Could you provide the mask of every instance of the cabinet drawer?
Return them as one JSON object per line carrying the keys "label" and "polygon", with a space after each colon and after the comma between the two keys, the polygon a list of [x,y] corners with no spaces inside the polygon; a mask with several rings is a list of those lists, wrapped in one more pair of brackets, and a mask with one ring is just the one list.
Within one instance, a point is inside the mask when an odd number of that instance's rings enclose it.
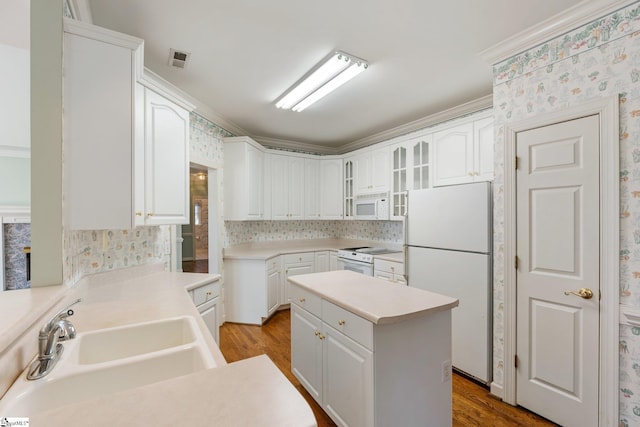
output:
{"label": "cabinet drawer", "polygon": [[290,284],[290,294],[291,302],[308,311],[318,317],[320,317],[322,312],[322,301],[320,297],[294,284]]}
{"label": "cabinet drawer", "polygon": [[369,321],[358,316],[326,300],[322,300],[322,318],[325,323],[341,332],[367,348],[373,351],[373,324]]}
{"label": "cabinet drawer", "polygon": [[374,258],[374,269],[394,274],[400,275],[404,275],[404,263],[400,262],[396,262]]}
{"label": "cabinet drawer", "polygon": [[314,258],[315,256],[314,252],[307,252],[303,253],[290,254],[284,255],[284,264],[290,264],[306,262],[314,262]]}
{"label": "cabinet drawer", "polygon": [[218,296],[219,292],[219,282],[211,282],[191,290],[193,301],[196,306],[198,306]]}

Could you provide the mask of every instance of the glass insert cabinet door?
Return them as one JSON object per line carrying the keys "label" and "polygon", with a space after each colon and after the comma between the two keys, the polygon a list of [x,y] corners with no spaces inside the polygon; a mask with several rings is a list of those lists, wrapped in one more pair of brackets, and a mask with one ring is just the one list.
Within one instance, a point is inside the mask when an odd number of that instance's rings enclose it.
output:
{"label": "glass insert cabinet door", "polygon": [[393,185],[392,189],[393,211],[393,216],[397,217],[405,215],[406,210],[406,191],[408,190],[407,185],[407,149],[403,146],[399,146],[392,151],[392,171]]}
{"label": "glass insert cabinet door", "polygon": [[353,160],[345,160],[344,165],[344,186],[345,184],[344,193],[344,219],[354,219],[354,179]]}
{"label": "glass insert cabinet door", "polygon": [[422,140],[413,143],[413,189],[420,189],[429,188],[430,185],[429,180],[429,167],[430,163],[429,154],[429,142]]}

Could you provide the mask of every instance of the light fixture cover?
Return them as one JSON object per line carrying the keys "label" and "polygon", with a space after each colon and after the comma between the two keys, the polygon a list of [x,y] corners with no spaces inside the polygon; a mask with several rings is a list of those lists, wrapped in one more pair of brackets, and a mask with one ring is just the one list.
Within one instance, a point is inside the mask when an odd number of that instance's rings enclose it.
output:
{"label": "light fixture cover", "polygon": [[278,99],[276,103],[276,107],[300,112],[365,70],[368,66],[367,62],[354,56],[341,51],[334,51],[320,62],[301,79]]}

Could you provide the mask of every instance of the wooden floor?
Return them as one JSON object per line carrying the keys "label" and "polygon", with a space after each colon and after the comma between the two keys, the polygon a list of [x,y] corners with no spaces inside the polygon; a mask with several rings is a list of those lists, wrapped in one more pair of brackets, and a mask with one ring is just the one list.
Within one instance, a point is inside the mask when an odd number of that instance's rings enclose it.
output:
{"label": "wooden floor", "polygon": [[[276,313],[263,327],[256,326],[226,323],[220,329],[220,348],[227,361],[232,362],[263,354],[267,354],[283,373],[308,401],[316,417],[319,427],[334,426],[336,425],[305,390],[291,372],[290,353],[290,313],[288,309]],[[502,427],[524,426],[531,427],[556,425],[523,409],[511,406],[491,396],[486,388],[455,373],[453,379],[453,427],[481,426]]]}
{"label": "wooden floor", "polygon": [[182,264],[183,272],[207,273],[208,273],[208,259],[200,259],[195,261],[183,261]]}

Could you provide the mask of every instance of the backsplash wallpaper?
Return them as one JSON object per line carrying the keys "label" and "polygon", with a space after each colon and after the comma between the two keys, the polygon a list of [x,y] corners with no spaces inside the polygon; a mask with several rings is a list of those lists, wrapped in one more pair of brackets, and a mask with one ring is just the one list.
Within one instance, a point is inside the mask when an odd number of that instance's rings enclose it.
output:
{"label": "backsplash wallpaper", "polygon": [[30,288],[30,284],[27,281],[27,274],[26,255],[23,250],[31,245],[30,223],[8,223],[3,225],[2,230],[4,241],[4,270],[5,288],[10,290]]}
{"label": "backsplash wallpaper", "polygon": [[[495,143],[494,224],[494,314],[494,381],[503,385],[503,350],[504,326],[502,322],[504,282],[503,256],[504,252],[504,161],[504,124],[572,106],[596,97],[606,97],[620,94],[620,228],[620,303],[640,308],[640,4],[636,2],[629,6],[507,60],[494,66],[494,102],[496,139]],[[619,423],[621,427],[640,426],[640,328],[620,325],[620,400]]]}
{"label": "backsplash wallpaper", "polygon": [[382,221],[363,221],[313,220],[307,221],[300,220],[296,221],[249,221],[239,222],[225,221],[226,234],[224,245],[226,247],[241,243],[280,240],[296,240],[307,239],[340,238],[379,241],[399,244],[403,243],[403,231],[402,222]]}

